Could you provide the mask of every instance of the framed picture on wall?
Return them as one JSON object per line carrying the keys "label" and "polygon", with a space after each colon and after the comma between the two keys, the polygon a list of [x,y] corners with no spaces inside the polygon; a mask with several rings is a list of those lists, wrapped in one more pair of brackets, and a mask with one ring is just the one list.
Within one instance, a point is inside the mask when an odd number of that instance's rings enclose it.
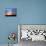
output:
{"label": "framed picture on wall", "polygon": [[19,24],[18,27],[18,41],[20,42],[21,40],[25,40],[38,41],[46,41],[46,24]]}
{"label": "framed picture on wall", "polygon": [[5,16],[17,16],[17,8],[6,8],[5,11]]}

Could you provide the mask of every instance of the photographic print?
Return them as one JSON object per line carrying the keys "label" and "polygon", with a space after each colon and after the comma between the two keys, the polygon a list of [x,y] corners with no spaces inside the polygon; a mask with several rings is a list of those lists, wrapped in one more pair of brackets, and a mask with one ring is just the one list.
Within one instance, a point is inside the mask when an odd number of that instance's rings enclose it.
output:
{"label": "photographic print", "polygon": [[15,8],[6,8],[5,11],[5,16],[16,16],[17,14],[17,9]]}
{"label": "photographic print", "polygon": [[[38,41],[46,41],[46,25],[25,25],[27,24],[23,25],[20,26],[19,24],[20,29],[21,27],[20,34],[20,40],[24,40],[25,38],[25,40]],[[19,32],[18,31],[18,33],[19,33]]]}

